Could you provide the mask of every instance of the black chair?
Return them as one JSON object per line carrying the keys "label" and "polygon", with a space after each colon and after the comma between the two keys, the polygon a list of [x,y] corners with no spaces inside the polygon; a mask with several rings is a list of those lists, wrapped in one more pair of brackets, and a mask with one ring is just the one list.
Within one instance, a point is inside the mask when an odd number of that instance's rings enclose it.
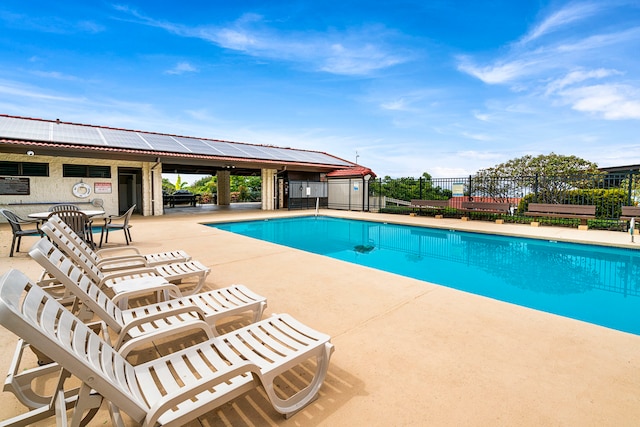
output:
{"label": "black chair", "polygon": [[89,245],[93,248],[95,248],[95,244],[93,239],[92,224],[92,220],[83,212],[79,210],[59,210],[61,211],[52,212],[49,217],[54,216],[58,216],[63,221],[79,236]]}
{"label": "black chair", "polygon": [[[9,256],[13,258],[14,251],[19,252],[21,240],[22,236],[38,236],[43,237],[44,233],[39,229],[40,220],[33,220],[21,218],[12,211],[5,209],[0,209],[0,213],[6,218],[12,229],[13,237]],[[34,225],[36,228],[22,229],[23,225]]]}
{"label": "black chair", "polygon": [[[132,240],[130,230],[131,226],[129,223],[132,214],[136,207],[136,204],[135,204],[127,210],[124,214],[116,216],[117,215],[111,215],[104,219],[105,223],[102,228],[101,232],[100,243],[100,247],[102,247],[103,239],[103,234],[105,238],[104,243],[108,242],[109,231],[114,231],[121,230],[124,232],[126,244],[129,245]],[[121,221],[123,222],[116,222]]]}
{"label": "black chair", "polygon": [[67,210],[79,211],[81,209],[77,206],[72,204],[58,204],[53,206],[52,206],[47,210],[50,212],[56,212],[60,211]]}

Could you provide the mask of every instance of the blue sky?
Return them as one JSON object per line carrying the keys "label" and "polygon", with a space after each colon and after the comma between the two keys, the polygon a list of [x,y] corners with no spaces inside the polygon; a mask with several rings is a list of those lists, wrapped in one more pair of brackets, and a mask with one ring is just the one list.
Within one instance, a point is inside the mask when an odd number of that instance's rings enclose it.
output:
{"label": "blue sky", "polygon": [[4,0],[0,5],[0,113],[143,130],[324,151],[370,167],[380,176],[419,176],[425,171],[436,177],[459,177],[519,156],[555,153],[579,156],[603,166],[640,164],[640,1],[550,1],[544,0],[448,1],[444,0],[376,2],[352,1],[229,1],[135,2]]}

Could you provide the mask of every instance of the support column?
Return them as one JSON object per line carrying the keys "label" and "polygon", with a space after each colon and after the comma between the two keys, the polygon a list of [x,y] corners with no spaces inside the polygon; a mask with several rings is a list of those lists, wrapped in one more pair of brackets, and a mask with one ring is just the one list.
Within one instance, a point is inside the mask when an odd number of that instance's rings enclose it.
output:
{"label": "support column", "polygon": [[262,210],[275,210],[275,204],[276,202],[275,197],[276,193],[275,189],[277,169],[261,169],[261,175],[262,183],[261,181],[262,199]]}
{"label": "support column", "polygon": [[218,171],[216,175],[217,177],[217,204],[222,206],[226,206],[230,205],[231,198],[230,193],[230,171]]}

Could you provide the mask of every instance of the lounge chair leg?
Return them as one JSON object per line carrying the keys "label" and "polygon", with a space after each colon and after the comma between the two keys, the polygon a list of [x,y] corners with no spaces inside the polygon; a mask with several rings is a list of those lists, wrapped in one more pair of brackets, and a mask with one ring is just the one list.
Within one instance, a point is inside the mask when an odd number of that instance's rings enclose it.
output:
{"label": "lounge chair leg", "polygon": [[102,396],[97,394],[93,395],[91,393],[91,388],[84,384],[83,384],[80,389],[77,402],[73,412],[72,420],[70,425],[73,427],[78,426],[78,427],[85,426],[96,414],[102,403]]}
{"label": "lounge chair leg", "polygon": [[287,399],[282,399],[275,394],[273,381],[275,377],[271,376],[266,376],[261,379],[267,383],[262,383],[264,389],[271,403],[276,410],[284,415],[286,419],[303,409],[310,403],[317,399],[319,390],[323,383],[328,369],[330,357],[334,350],[334,346],[330,343],[326,343],[323,347],[318,349],[315,358],[317,364],[316,371],[312,380],[306,387]]}

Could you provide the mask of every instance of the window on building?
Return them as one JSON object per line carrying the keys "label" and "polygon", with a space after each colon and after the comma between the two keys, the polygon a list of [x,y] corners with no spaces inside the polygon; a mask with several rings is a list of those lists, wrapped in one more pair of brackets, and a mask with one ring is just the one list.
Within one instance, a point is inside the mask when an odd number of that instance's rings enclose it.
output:
{"label": "window on building", "polygon": [[111,166],[80,165],[72,164],[63,164],[63,177],[91,178],[111,178]]}
{"label": "window on building", "polygon": [[42,176],[46,177],[49,176],[49,163],[23,162],[0,161],[0,175],[7,176]]}

